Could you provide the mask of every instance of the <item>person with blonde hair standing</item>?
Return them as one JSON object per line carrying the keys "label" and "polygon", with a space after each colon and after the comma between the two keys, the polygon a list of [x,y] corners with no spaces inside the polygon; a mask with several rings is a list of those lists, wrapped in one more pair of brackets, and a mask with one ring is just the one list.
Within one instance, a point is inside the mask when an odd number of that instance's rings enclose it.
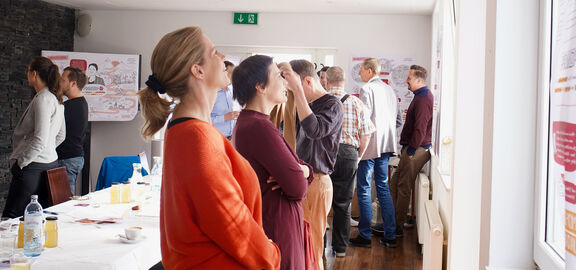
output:
{"label": "person with blonde hair standing", "polygon": [[[146,83],[147,87],[139,92],[145,122],[142,133],[145,138],[149,138],[162,128],[172,112],[172,118],[168,124],[164,142],[164,155],[160,218],[162,263],[166,269],[278,269],[280,265],[280,253],[278,248],[266,235],[262,226],[262,200],[257,176],[249,163],[235,150],[230,141],[219,132],[210,122],[210,114],[216,98],[217,91],[230,83],[224,67],[224,55],[217,51],[212,43],[199,27],[186,27],[166,34],[156,45],[151,58],[151,74]],[[172,103],[159,95],[165,94],[179,101],[171,111]]]}
{"label": "person with blonde hair standing", "polygon": [[2,216],[14,218],[23,215],[26,206],[30,201],[30,195],[37,194],[41,205],[47,207],[51,205],[45,180],[45,171],[58,167],[56,147],[64,141],[66,133],[64,115],[64,107],[62,103],[62,93],[59,88],[60,74],[57,66],[49,58],[37,56],[29,64],[26,72],[29,85],[35,90],[36,94],[26,109],[15,128],[12,139],[13,153],[9,156],[12,164],[11,171],[13,176],[4,210]]}
{"label": "person with blonde hair standing", "polygon": [[365,58],[358,73],[365,84],[360,90],[360,100],[365,104],[365,112],[377,129],[372,135],[358,165],[357,176],[357,194],[360,217],[357,237],[349,239],[352,245],[370,248],[372,231],[371,226],[372,214],[371,182],[374,181],[383,222],[382,228],[383,236],[382,242],[386,247],[393,248],[397,247],[394,207],[390,193],[388,179],[388,168],[389,158],[397,152],[397,144],[396,129],[399,122],[398,101],[393,89],[379,78],[380,70],[380,64],[376,58]]}

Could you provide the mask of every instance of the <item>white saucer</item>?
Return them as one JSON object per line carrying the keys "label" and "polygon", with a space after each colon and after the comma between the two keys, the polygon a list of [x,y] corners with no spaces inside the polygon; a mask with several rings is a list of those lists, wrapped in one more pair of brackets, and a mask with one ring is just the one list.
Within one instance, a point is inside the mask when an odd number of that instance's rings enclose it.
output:
{"label": "white saucer", "polygon": [[137,239],[131,240],[127,239],[124,235],[119,234],[117,235],[120,241],[127,244],[134,244],[146,239],[147,237],[144,235],[141,236]]}

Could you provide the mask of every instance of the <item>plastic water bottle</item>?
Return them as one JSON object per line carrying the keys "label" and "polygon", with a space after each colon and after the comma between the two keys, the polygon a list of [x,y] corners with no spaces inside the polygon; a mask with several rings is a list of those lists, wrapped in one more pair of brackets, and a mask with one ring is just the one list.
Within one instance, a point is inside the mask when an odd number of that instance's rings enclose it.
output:
{"label": "plastic water bottle", "polygon": [[158,156],[154,156],[153,159],[153,166],[151,171],[151,175],[157,176],[161,176],[162,174],[162,157]]}
{"label": "plastic water bottle", "polygon": [[25,256],[31,257],[35,257],[41,254],[44,242],[43,239],[43,211],[42,207],[38,202],[38,195],[31,195],[31,202],[26,206],[24,216],[24,239],[23,252]]}
{"label": "plastic water bottle", "polygon": [[142,181],[142,165],[139,163],[133,163],[133,171],[130,181],[136,183]]}
{"label": "plastic water bottle", "polygon": [[153,159],[153,166],[151,171],[152,181],[151,186],[152,184],[152,190],[157,191],[159,191],[161,186],[162,174],[162,157],[158,156],[154,156]]}

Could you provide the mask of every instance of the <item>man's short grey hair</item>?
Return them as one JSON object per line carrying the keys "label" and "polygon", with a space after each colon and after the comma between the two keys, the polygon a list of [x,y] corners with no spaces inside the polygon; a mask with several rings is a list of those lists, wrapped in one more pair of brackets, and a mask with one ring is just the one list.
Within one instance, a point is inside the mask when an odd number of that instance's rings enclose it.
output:
{"label": "man's short grey hair", "polygon": [[330,67],[326,72],[326,78],[329,83],[335,83],[344,82],[345,78],[343,69],[341,67],[337,66],[332,66],[334,67]]}
{"label": "man's short grey hair", "polygon": [[380,73],[380,65],[379,61],[375,58],[367,58],[363,60],[362,67],[364,67],[366,69],[372,70],[375,75],[379,75]]}

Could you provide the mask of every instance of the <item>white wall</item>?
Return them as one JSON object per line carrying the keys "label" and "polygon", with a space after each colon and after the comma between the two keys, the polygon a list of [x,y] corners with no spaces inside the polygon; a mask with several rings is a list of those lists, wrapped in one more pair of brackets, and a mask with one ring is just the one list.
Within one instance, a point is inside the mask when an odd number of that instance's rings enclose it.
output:
{"label": "white wall", "polygon": [[486,0],[477,1],[461,1],[457,26],[457,65],[454,137],[454,155],[452,179],[452,198],[451,229],[448,243],[447,270],[474,269],[479,269],[479,261],[481,220],[480,215],[482,199],[483,161],[484,101],[485,43],[486,5]]}
{"label": "white wall", "polygon": [[533,269],[533,243],[534,237],[533,218],[535,169],[537,104],[538,88],[538,64],[539,0],[507,0],[497,1],[496,12],[496,42],[494,57],[494,86],[487,85],[487,88],[493,87],[494,111],[492,170],[490,240],[488,269]]}
{"label": "white wall", "polygon": [[[307,14],[273,13],[259,13],[259,25],[232,25],[232,12],[163,12],[87,10],[79,12],[92,15],[92,30],[87,37],[75,37],[75,50],[87,52],[118,53],[136,53],[142,55],[142,84],[150,73],[149,61],[154,47],[163,35],[178,28],[190,25],[200,25],[216,46],[244,45],[249,46],[265,46],[335,48],[338,52],[334,63],[347,69],[350,55],[360,53],[371,53],[385,55],[413,55],[417,62],[429,68],[431,36],[430,29],[431,20],[430,16],[384,15]],[[119,123],[105,122],[93,123],[92,133],[91,181],[95,181],[102,159],[106,156],[114,154],[132,155],[143,150],[149,150],[149,146],[136,136],[141,119],[127,123]],[[109,137],[113,142],[107,141]]]}
{"label": "white wall", "polygon": [[452,231],[450,236],[448,269],[534,269],[532,244],[534,235],[533,219],[535,172],[536,120],[537,116],[539,5],[538,1],[483,1],[461,1],[458,24],[458,55],[455,136],[455,150],[453,176],[453,192]]}

